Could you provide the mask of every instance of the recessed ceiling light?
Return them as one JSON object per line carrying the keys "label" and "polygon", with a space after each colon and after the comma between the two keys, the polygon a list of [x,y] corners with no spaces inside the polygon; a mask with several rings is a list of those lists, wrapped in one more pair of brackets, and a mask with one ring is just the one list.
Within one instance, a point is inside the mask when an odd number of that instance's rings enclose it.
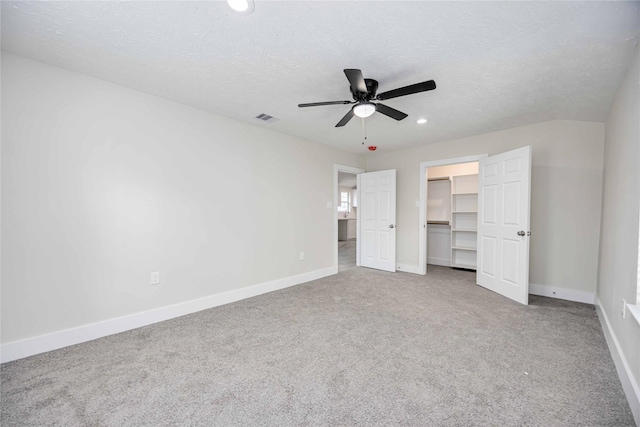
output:
{"label": "recessed ceiling light", "polygon": [[244,14],[249,14],[253,11],[254,7],[254,0],[227,0],[228,5],[237,12]]}
{"label": "recessed ceiling light", "polygon": [[427,123],[427,119],[425,118],[420,118],[422,119],[418,119],[417,122],[418,124],[422,124]]}

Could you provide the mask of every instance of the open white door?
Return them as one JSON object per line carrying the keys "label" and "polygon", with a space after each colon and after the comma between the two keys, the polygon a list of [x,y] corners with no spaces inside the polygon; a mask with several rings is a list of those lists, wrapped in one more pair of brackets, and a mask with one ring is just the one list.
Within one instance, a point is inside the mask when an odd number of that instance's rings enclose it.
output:
{"label": "open white door", "polygon": [[396,230],[395,226],[396,214],[396,169],[376,172],[359,174],[360,182],[359,216],[361,229],[359,238],[361,242],[360,251],[360,266],[368,267],[392,272],[396,272]]}
{"label": "open white door", "polygon": [[478,228],[478,247],[477,284],[523,304],[528,304],[529,270],[530,185],[531,179],[531,147],[527,146],[515,150],[482,159],[479,163]]}

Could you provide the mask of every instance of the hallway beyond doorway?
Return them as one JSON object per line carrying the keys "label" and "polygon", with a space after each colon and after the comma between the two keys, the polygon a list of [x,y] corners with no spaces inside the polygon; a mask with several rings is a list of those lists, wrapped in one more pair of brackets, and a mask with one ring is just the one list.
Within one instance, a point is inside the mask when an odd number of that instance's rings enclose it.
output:
{"label": "hallway beyond doorway", "polygon": [[345,241],[338,241],[338,272],[341,272],[347,270],[356,266],[356,240],[349,240]]}

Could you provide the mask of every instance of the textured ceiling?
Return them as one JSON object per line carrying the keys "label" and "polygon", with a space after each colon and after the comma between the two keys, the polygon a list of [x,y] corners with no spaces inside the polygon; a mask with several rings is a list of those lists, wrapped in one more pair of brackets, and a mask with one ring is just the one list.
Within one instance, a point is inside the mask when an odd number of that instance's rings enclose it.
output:
{"label": "textured ceiling", "polygon": [[[379,80],[380,92],[434,78],[438,89],[384,102],[410,115],[400,123],[378,113],[365,120],[368,142],[384,151],[467,136],[554,119],[603,121],[622,79],[638,37],[640,24],[638,2],[499,2],[299,1],[257,2],[251,15],[234,14],[225,2],[88,1],[2,2],[2,47],[8,51],[200,108],[228,117],[356,152],[363,152],[361,119],[355,119],[341,129],[334,127],[350,106],[340,105],[299,109],[297,103],[351,99],[343,68],[360,68],[365,77]],[[268,125],[253,118],[263,112],[281,119]],[[420,116],[430,119],[426,125],[415,124]]]}

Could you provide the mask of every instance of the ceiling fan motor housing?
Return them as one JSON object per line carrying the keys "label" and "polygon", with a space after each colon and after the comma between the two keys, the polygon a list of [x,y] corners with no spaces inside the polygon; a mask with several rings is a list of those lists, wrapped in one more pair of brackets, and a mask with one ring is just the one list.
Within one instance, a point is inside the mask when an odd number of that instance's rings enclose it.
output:
{"label": "ceiling fan motor housing", "polygon": [[354,100],[359,101],[369,101],[375,99],[376,94],[378,87],[378,82],[373,79],[364,79],[366,85],[367,91],[366,93],[360,92],[355,92],[351,86],[349,88],[353,96]]}

